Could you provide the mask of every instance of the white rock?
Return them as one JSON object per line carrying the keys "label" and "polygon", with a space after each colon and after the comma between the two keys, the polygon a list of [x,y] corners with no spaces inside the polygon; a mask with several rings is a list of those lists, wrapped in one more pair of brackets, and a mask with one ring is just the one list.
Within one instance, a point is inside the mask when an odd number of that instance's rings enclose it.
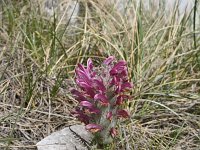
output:
{"label": "white rock", "polygon": [[[39,142],[36,145],[38,149],[39,150],[86,150],[88,149],[86,145],[87,144],[83,144],[83,141],[82,143],[81,138],[86,141],[86,143],[90,143],[90,142],[92,138],[92,134],[85,130],[85,127],[82,125],[75,125],[66,128],[60,131],[55,132],[43,139]],[[76,133],[81,137],[80,139],[75,133]],[[76,132],[74,133],[72,131]]]}

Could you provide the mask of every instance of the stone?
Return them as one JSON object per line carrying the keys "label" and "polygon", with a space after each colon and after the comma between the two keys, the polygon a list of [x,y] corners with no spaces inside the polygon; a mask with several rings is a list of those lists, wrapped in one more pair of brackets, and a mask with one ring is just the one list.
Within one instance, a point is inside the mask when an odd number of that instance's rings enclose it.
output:
{"label": "stone", "polygon": [[85,150],[89,149],[89,144],[91,141],[93,137],[92,134],[85,129],[85,126],[81,125],[74,125],[63,129],[60,131],[55,132],[50,135],[46,137],[36,144],[38,150]]}

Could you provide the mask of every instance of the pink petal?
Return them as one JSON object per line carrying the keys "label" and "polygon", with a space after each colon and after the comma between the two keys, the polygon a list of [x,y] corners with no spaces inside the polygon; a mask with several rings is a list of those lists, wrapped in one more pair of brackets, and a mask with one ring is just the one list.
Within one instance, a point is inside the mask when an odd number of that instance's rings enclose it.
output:
{"label": "pink petal", "polygon": [[113,76],[113,78],[110,84],[111,85],[120,85],[118,84],[122,81],[121,80],[119,77],[115,76]]}
{"label": "pink petal", "polygon": [[110,133],[113,139],[118,133],[118,131],[114,128],[112,127],[110,131]]}
{"label": "pink petal", "polygon": [[122,77],[126,77],[128,74],[128,73],[127,69],[125,69],[121,72],[120,76]]}
{"label": "pink petal", "polygon": [[117,113],[117,117],[128,118],[130,116],[126,110],[122,109],[123,110],[118,110]]}
{"label": "pink petal", "polygon": [[125,92],[123,91],[128,90],[133,87],[131,83],[129,82],[124,82],[126,83],[122,83],[120,86],[120,83],[117,87],[116,93]]}
{"label": "pink petal", "polygon": [[92,86],[93,85],[88,84],[81,79],[76,79],[76,82],[78,86],[82,88],[84,92],[92,98],[94,97],[95,93],[94,94],[94,90]]}
{"label": "pink petal", "polygon": [[77,66],[79,67],[77,69],[82,71],[85,72],[86,71],[85,67],[81,64],[79,63]]}
{"label": "pink petal", "polygon": [[109,65],[115,58],[114,56],[109,56],[108,58],[104,60],[103,64]]}
{"label": "pink petal", "polygon": [[84,112],[79,109],[81,108],[76,108],[76,110],[72,111],[71,114],[75,117],[77,118],[82,122],[86,124],[88,124],[90,119],[92,119],[90,117],[83,113]]}
{"label": "pink petal", "polygon": [[87,61],[87,68],[88,72],[91,72],[93,68],[93,64],[91,59],[90,57]]}
{"label": "pink petal", "polygon": [[127,96],[129,95],[119,95],[117,98],[116,105],[120,105],[126,100],[131,97]]}
{"label": "pink petal", "polygon": [[108,112],[106,116],[107,119],[111,121],[112,117],[112,112]]}
{"label": "pink petal", "polygon": [[91,88],[90,84],[86,83],[83,79],[76,79],[76,81],[77,85],[78,85],[83,88]]}
{"label": "pink petal", "polygon": [[88,73],[78,69],[76,69],[77,80],[78,79],[83,79],[81,80],[88,84],[92,84],[91,78],[89,74]]}
{"label": "pink petal", "polygon": [[88,110],[89,114],[100,114],[101,111],[98,109],[96,108],[92,108]]}
{"label": "pink petal", "polygon": [[87,101],[81,101],[80,104],[80,106],[88,107],[89,108],[93,108],[94,107],[93,104]]}
{"label": "pink petal", "polygon": [[92,98],[94,98],[95,94],[94,90],[92,88],[88,88],[86,89],[85,90],[86,95],[87,94]]}
{"label": "pink petal", "polygon": [[112,69],[111,68],[110,74],[113,75],[117,74],[118,73],[122,72],[122,71],[127,69],[126,66],[126,61],[122,60],[120,60],[117,64],[116,63]]}
{"label": "pink petal", "polygon": [[104,128],[102,126],[95,124],[90,124],[86,125],[86,130],[88,130],[93,133],[95,133],[102,130]]}
{"label": "pink petal", "polygon": [[122,84],[121,87],[122,92],[124,89],[129,89],[133,87],[133,86],[130,82],[126,82]]}
{"label": "pink petal", "polygon": [[102,94],[96,94],[94,97],[95,100],[100,100],[101,104],[106,106],[110,103],[109,102],[106,96]]}
{"label": "pink petal", "polygon": [[75,89],[73,89],[72,88],[71,93],[76,97],[74,98],[80,102],[83,101],[87,101],[87,100],[83,95],[82,93]]}
{"label": "pink petal", "polygon": [[99,79],[94,79],[93,81],[96,88],[97,89],[101,91],[102,91],[103,94],[106,90],[106,87],[104,86],[103,81],[97,80]]}
{"label": "pink petal", "polygon": [[79,105],[87,108],[84,109],[84,111],[85,113],[90,114],[99,114],[100,112],[100,110],[95,107],[94,106],[93,104],[87,101],[81,101]]}

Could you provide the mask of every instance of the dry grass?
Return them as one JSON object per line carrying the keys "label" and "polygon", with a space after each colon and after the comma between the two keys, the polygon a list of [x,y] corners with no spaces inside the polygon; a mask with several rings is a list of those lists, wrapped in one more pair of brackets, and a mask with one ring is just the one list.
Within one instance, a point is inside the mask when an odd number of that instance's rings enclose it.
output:
{"label": "dry grass", "polygon": [[[135,5],[131,0],[125,17],[116,10],[115,7],[109,7],[99,1],[90,1],[89,5],[83,1],[82,5],[85,6],[78,21],[80,24],[73,29],[65,24],[58,24],[59,21],[54,18],[50,21],[31,5],[29,1],[23,0],[19,2],[2,1],[1,6],[0,43],[0,149],[36,149],[35,144],[40,140],[53,132],[70,125],[78,123],[75,119],[70,116],[70,112],[76,104],[76,101],[70,96],[69,89],[73,84],[73,74],[74,66],[79,62],[84,63],[87,58],[91,57],[97,66],[104,57],[113,55],[120,59],[125,59],[128,63],[129,67],[130,79],[136,85],[132,92],[134,99],[127,103],[124,107],[130,110],[132,116],[130,120],[124,121],[119,125],[120,133],[119,138],[116,144],[119,149],[132,149],[136,150],[149,149],[196,150],[200,148],[200,46],[199,37],[200,29],[192,30],[193,20],[190,13],[185,13],[182,18],[177,22],[174,16],[176,16],[176,7],[172,13],[166,16],[162,13],[161,8],[152,12]],[[197,34],[196,41],[193,38],[194,32]],[[134,12],[135,16],[130,16]],[[167,16],[168,21],[164,20]]]}

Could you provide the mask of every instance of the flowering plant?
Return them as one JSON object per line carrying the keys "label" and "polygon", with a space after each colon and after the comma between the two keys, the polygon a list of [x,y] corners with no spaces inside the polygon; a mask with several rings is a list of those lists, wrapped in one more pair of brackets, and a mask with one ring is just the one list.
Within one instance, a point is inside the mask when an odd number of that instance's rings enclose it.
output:
{"label": "flowering plant", "polygon": [[71,113],[76,117],[82,122],[86,124],[86,129],[94,134],[94,136],[99,143],[104,144],[108,144],[112,142],[114,137],[118,134],[116,127],[118,118],[125,118],[130,117],[128,113],[125,109],[121,109],[120,106],[121,104],[130,97],[126,93],[132,88],[132,84],[128,80],[127,63],[123,60],[119,60],[121,61],[116,62],[114,57],[111,56],[104,60],[103,64],[98,68],[94,67],[91,59],[88,59],[86,69],[82,64],[78,64],[78,65],[75,71],[76,75],[76,83],[79,89],[72,89],[71,92],[76,100],[78,100],[79,104],[76,109]]}

